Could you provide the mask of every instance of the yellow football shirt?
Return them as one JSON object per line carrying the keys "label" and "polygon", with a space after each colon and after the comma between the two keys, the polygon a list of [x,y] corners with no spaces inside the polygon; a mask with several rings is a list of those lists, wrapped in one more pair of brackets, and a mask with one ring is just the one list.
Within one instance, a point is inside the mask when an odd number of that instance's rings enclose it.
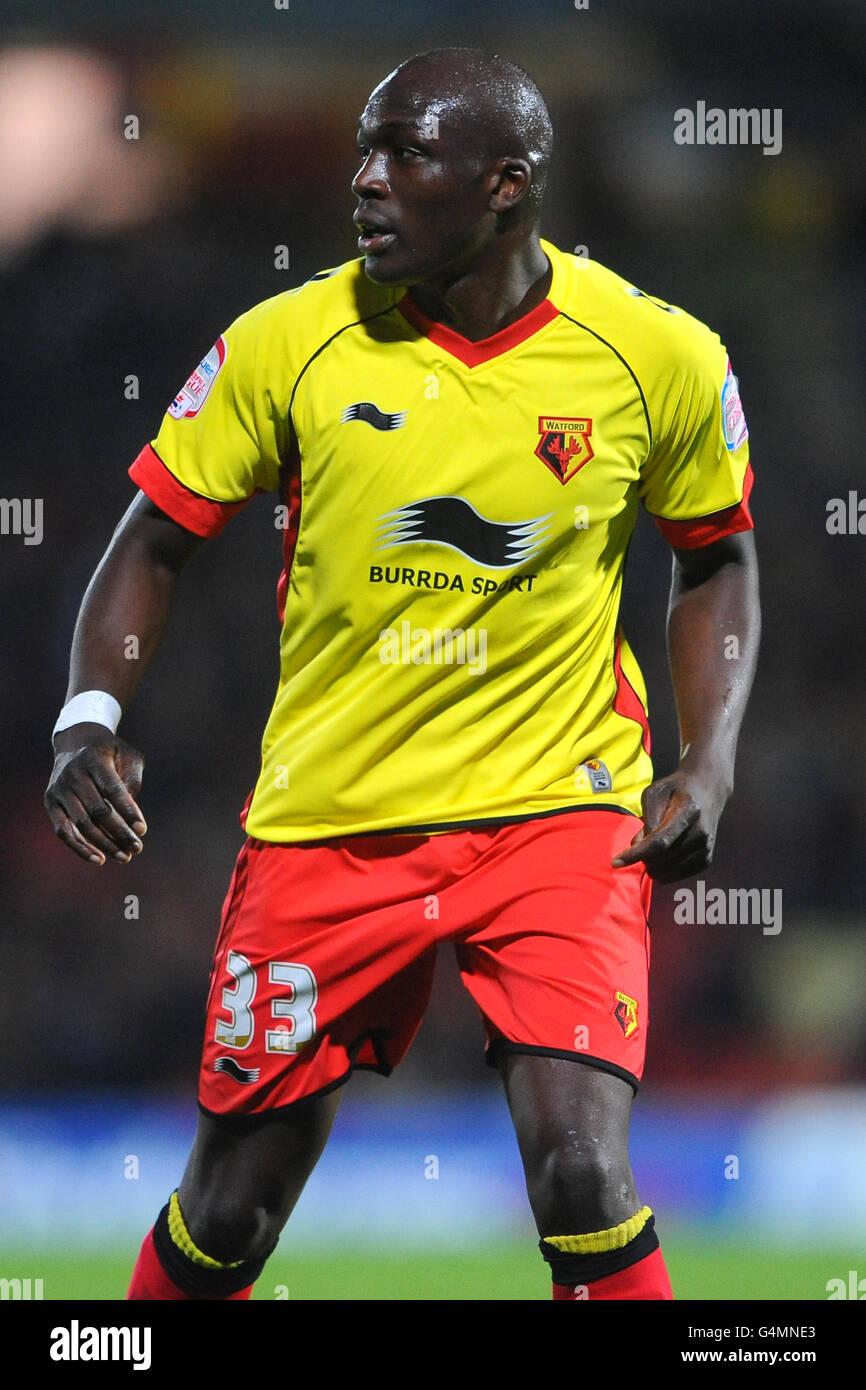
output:
{"label": "yellow football shirt", "polygon": [[188,381],[130,473],[159,506],[198,534],[212,534],[257,491],[275,492],[275,520],[283,539],[281,670],[245,828],[253,837],[281,843],[402,829],[438,830],[480,822],[538,817],[580,807],[612,807],[639,815],[642,791],[652,778],[643,680],[618,624],[624,562],[640,499],[674,545],[698,545],[749,526],[747,432],[727,354],[715,334],[688,314],[650,298],[602,266],[564,253],[542,241],[554,274],[547,299],[515,324],[477,344],[422,315],[403,287],[375,285],[356,259],[252,308],[228,329]]}

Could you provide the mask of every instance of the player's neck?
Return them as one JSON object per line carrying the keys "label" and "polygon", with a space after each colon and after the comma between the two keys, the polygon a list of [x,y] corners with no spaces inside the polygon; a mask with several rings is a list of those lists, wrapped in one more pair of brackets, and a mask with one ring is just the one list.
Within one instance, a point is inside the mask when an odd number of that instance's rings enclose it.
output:
{"label": "player's neck", "polygon": [[494,243],[471,267],[446,284],[423,283],[413,286],[410,292],[413,300],[427,317],[445,324],[469,340],[475,342],[485,339],[506,328],[528,313],[546,298],[552,278],[552,267],[535,234],[519,247],[501,247]]}

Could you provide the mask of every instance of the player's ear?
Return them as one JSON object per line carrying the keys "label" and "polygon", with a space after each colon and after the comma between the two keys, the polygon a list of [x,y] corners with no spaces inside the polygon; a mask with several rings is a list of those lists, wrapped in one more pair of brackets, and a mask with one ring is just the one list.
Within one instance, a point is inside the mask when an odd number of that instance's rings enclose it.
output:
{"label": "player's ear", "polygon": [[528,161],[520,158],[502,158],[497,164],[490,197],[490,210],[498,214],[507,213],[519,204],[527,195],[532,182],[532,168]]}

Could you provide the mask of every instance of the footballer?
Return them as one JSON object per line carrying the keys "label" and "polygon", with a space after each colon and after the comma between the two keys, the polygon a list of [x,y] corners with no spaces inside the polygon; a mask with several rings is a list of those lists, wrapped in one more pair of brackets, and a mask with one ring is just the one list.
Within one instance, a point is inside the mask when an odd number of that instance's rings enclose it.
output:
{"label": "footballer", "polygon": [[[326,1142],[345,1082],[356,1067],[388,1074],[406,1053],[426,1010],[437,944],[450,943],[486,1030],[486,1062],[499,1069],[519,1144],[541,1249],[557,1300],[667,1300],[673,1297],[651,1208],[637,1192],[628,1157],[628,1116],[645,1067],[650,884],[690,877],[710,862],[755,663],[759,626],[747,430],[729,357],[715,334],[684,311],[648,296],[600,264],[564,253],[538,234],[553,131],[537,86],[515,62],[473,49],[442,49],[409,58],[374,89],[360,118],[354,212],[360,256],[242,314],[204,357],[129,470],[138,490],[88,588],[74,633],[67,699],[53,734],[56,759],[45,802],[59,839],[89,863],[127,862],[143,848],[142,755],[116,734],[120,717],[157,647],[185,564],[258,492],[272,493],[284,522],[279,683],[262,742],[261,770],[240,816],[246,833],[224,904],[207,1001],[196,1139],[183,1177],[145,1238],[127,1296],[133,1300],[247,1300]],[[652,515],[673,553],[667,641],[682,744],[677,768],[654,780],[643,680],[618,621],[624,566],[639,503]],[[124,660],[124,636],[139,634],[141,660]]]}

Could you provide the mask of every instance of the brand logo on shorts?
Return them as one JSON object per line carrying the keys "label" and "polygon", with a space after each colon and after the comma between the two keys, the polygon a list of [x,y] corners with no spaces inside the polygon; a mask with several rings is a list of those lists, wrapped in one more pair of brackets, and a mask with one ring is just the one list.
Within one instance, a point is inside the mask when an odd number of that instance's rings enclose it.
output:
{"label": "brand logo on shorts", "polygon": [[638,1030],[638,1004],[636,1000],[621,991],[615,991],[615,1004],[613,1012],[627,1040]]}
{"label": "brand logo on shorts", "polygon": [[226,358],[227,348],[224,339],[221,335],[213,347],[189,378],[169,407],[168,414],[176,420],[195,417],[201,409],[209,393],[214,381]]}
{"label": "brand logo on shorts", "polygon": [[540,416],[538,420],[539,440],[534,452],[550,470],[561,484],[566,484],[594,455],[591,440],[592,418]]}
{"label": "brand logo on shorts", "polygon": [[214,1063],[214,1071],[226,1074],[236,1081],[242,1084],[251,1084],[259,1080],[260,1072],[259,1068],[244,1069],[231,1056],[219,1056]]}

